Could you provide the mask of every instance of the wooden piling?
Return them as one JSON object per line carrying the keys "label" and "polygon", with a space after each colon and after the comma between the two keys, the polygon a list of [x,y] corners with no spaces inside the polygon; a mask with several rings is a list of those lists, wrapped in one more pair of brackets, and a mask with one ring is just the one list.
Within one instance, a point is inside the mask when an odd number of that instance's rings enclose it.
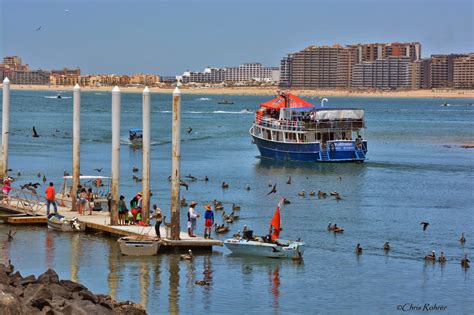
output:
{"label": "wooden piling", "polygon": [[70,194],[72,203],[72,210],[77,211],[77,193],[78,186],[80,182],[80,116],[81,90],[80,85],[76,84],[73,90],[73,171],[72,186]]}
{"label": "wooden piling", "polygon": [[8,152],[9,130],[9,118],[10,96],[10,82],[7,76],[3,81],[3,98],[2,121],[2,139],[1,152],[0,179],[2,179],[8,175],[7,171],[8,167]]}
{"label": "wooden piling", "polygon": [[147,223],[149,222],[150,212],[150,93],[149,87],[145,87],[142,100],[143,110],[142,116],[143,120],[142,148],[142,199],[142,219]]}
{"label": "wooden piling", "polygon": [[181,97],[181,93],[178,87],[176,87],[173,93],[172,116],[172,180],[171,203],[171,240],[178,240],[180,232],[180,158],[181,160],[180,151],[180,115]]}
{"label": "wooden piling", "polygon": [[112,89],[112,148],[111,175],[112,179],[111,188],[111,200],[110,219],[110,225],[118,225],[118,206],[119,196],[120,160],[120,124],[121,102],[121,92],[117,85]]}

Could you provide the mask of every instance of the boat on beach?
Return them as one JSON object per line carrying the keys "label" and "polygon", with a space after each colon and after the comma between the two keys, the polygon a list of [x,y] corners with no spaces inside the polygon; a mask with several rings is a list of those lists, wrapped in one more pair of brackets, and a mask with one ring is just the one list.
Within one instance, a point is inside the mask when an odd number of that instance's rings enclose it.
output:
{"label": "boat on beach", "polygon": [[295,241],[280,239],[279,234],[281,230],[280,212],[280,208],[283,204],[283,198],[277,207],[271,223],[271,234],[266,236],[253,236],[253,230],[244,230],[242,237],[235,237],[224,241],[224,245],[234,254],[265,257],[274,258],[281,258],[302,259],[304,250],[305,243],[299,240]]}
{"label": "boat on beach", "polygon": [[65,217],[59,214],[49,214],[48,217],[47,224],[49,229],[56,230],[64,232],[81,232],[85,231],[86,226],[84,222],[80,222],[77,217],[69,218]]}
{"label": "boat on beach", "polygon": [[120,237],[117,241],[119,244],[122,255],[133,256],[147,256],[156,255],[161,245],[161,241],[159,239],[141,236],[128,236],[124,237]]}
{"label": "boat on beach", "polygon": [[143,130],[140,128],[133,128],[129,130],[129,135],[128,139],[131,145],[134,146],[142,146],[143,142]]}
{"label": "boat on beach", "polygon": [[355,108],[331,108],[323,105],[327,99],[323,99],[320,106],[316,106],[290,93],[282,93],[276,98],[261,104],[255,115],[255,119],[249,131],[262,157],[280,160],[314,162],[362,162],[366,160],[367,148],[367,141],[362,134],[365,127],[364,110]]}

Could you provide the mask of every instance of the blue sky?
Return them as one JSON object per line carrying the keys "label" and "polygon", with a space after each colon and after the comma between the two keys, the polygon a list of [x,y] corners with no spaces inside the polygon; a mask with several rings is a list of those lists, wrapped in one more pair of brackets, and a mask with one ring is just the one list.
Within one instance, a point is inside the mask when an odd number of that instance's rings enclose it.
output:
{"label": "blue sky", "polygon": [[[289,53],[301,50],[309,45],[321,45],[403,41],[419,41],[422,45],[422,55],[426,57],[435,53],[458,53],[474,51],[474,0],[434,0],[364,1],[334,0],[330,1],[280,0],[222,0],[190,1],[182,0],[166,1],[56,0],[0,0],[0,55],[19,55],[34,68],[48,69],[79,66],[83,73],[109,73],[126,74],[145,72],[167,75],[181,74],[185,70],[201,70],[207,66],[225,67],[247,62],[260,62],[267,65],[278,66],[282,57]],[[42,30],[35,31],[40,25]]]}

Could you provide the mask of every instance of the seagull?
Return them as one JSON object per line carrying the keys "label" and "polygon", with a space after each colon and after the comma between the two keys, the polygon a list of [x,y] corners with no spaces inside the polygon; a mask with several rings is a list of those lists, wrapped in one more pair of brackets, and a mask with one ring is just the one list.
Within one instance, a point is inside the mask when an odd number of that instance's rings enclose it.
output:
{"label": "seagull", "polygon": [[138,172],[139,171],[138,167],[134,166],[132,169],[132,172]]}
{"label": "seagull", "polygon": [[36,30],[36,31],[40,31],[42,27],[43,26],[39,26]]}
{"label": "seagull", "polygon": [[423,230],[424,232],[427,228],[429,224],[429,222],[424,222],[424,221],[419,224],[422,225],[423,225]]}
{"label": "seagull", "polygon": [[39,135],[36,130],[35,126],[34,125],[32,129],[33,135],[33,137],[39,137]]}
{"label": "seagull", "polygon": [[273,193],[276,193],[276,188],[277,184],[275,183],[270,192],[267,193],[267,195],[269,195]]}
{"label": "seagull", "polygon": [[95,168],[94,170],[100,173],[101,172],[103,168],[98,169],[100,168]]}
{"label": "seagull", "polygon": [[292,178],[290,175],[289,178],[287,182],[285,183],[288,184],[289,184],[290,186]]}

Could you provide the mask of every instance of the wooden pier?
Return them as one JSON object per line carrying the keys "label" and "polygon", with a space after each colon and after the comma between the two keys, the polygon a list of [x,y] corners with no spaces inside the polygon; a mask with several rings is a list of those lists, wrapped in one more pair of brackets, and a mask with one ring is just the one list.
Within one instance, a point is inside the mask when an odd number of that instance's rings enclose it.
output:
{"label": "wooden pier", "polygon": [[[119,237],[124,236],[140,235],[154,237],[156,236],[155,232],[154,225],[148,226],[133,225],[119,226],[110,226],[110,212],[92,211],[92,215],[80,215],[76,212],[74,212],[67,208],[58,206],[58,212],[62,215],[68,217],[76,217],[82,222],[86,223],[86,231],[99,232]],[[41,224],[46,227],[47,222],[46,211],[46,205],[43,203],[38,204],[37,210],[34,214],[19,203],[12,197],[7,205],[4,203],[0,204],[0,210],[10,214],[0,216],[0,220],[3,220],[5,223],[18,225],[21,224],[26,225]],[[161,225],[160,232],[162,239],[162,245],[159,251],[172,252],[177,252],[186,251],[191,248],[194,251],[212,251],[212,246],[222,246],[223,242],[219,240],[209,239],[205,239],[202,237],[189,237],[187,232],[180,232],[180,240],[171,240],[166,237],[166,228]],[[49,213],[53,213],[52,205]]]}

